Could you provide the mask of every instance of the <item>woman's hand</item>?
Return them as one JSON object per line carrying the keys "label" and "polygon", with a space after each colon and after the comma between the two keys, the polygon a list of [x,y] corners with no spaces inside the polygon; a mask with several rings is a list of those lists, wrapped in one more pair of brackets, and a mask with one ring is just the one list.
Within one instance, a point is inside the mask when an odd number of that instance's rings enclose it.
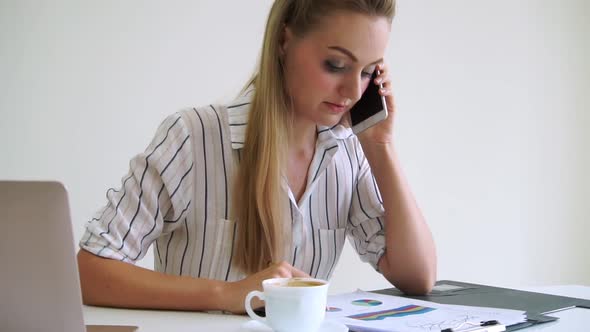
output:
{"label": "woman's hand", "polygon": [[358,134],[357,137],[365,149],[365,144],[387,144],[393,142],[393,131],[395,107],[390,78],[389,77],[388,66],[382,63],[377,65],[377,69],[381,72],[379,76],[375,77],[374,81],[368,84],[382,84],[383,88],[379,90],[379,94],[385,97],[386,103],[387,105],[388,117],[384,120]]}
{"label": "woman's hand", "polygon": [[[274,263],[265,269],[247,277],[239,281],[227,283],[225,297],[228,301],[225,310],[237,314],[237,313],[241,314],[245,312],[244,302],[247,295],[250,291],[257,290],[262,290],[262,281],[267,279],[276,278],[307,277],[311,277],[284,261],[279,263]],[[258,308],[263,306],[263,302],[255,297],[252,306],[254,308]]]}

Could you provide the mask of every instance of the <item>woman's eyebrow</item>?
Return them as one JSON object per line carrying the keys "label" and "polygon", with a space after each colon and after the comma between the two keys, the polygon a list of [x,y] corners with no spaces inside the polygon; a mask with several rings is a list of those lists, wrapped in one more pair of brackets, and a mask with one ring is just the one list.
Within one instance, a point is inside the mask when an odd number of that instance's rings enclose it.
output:
{"label": "woman's eyebrow", "polygon": [[[338,46],[328,46],[329,49],[338,51],[346,55],[354,62],[358,62],[358,59],[352,52],[345,48]],[[370,65],[375,65],[384,61],[383,60],[382,58],[380,59],[375,61],[369,64]]]}

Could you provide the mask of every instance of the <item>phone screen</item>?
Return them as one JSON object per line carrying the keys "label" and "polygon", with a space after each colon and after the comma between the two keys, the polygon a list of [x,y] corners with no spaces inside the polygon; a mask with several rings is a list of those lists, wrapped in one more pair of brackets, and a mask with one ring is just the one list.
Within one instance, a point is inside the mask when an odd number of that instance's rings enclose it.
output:
{"label": "phone screen", "polygon": [[[358,102],[350,109],[351,123],[355,132],[359,132],[373,125],[387,117],[387,112],[384,97],[379,94],[380,85],[377,85],[373,82],[378,73],[376,69],[371,78],[371,80],[367,88]],[[356,131],[355,128],[359,128]]]}

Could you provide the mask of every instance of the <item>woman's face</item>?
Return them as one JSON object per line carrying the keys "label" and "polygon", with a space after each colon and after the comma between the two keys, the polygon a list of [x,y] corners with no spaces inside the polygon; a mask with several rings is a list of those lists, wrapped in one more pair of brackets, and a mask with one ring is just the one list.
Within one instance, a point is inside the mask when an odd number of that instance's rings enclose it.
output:
{"label": "woman's face", "polygon": [[372,17],[355,13],[341,12],[324,18],[316,29],[299,38],[293,35],[287,27],[283,45],[286,85],[294,107],[293,111],[296,120],[327,126],[332,126],[338,123],[344,114],[358,101],[370,82],[376,64],[382,62],[389,37],[390,25],[385,17]]}

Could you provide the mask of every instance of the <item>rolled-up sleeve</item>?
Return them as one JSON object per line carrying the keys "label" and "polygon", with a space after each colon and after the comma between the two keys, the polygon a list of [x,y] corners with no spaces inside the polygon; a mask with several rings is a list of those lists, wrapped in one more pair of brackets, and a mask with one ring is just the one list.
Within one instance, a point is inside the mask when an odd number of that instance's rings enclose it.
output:
{"label": "rolled-up sleeve", "polygon": [[127,175],[123,177],[121,186],[117,189],[111,188],[106,191],[106,205],[95,214],[86,224],[86,230],[79,243],[80,248],[99,256],[133,263],[142,258],[154,240],[164,233],[172,232],[180,223],[176,222],[188,213],[191,203],[194,177],[193,172],[193,159],[190,138],[190,132],[182,117],[182,113],[176,113],[166,118],[159,127],[154,138],[145,151],[131,159]]}
{"label": "rolled-up sleeve", "polygon": [[369,263],[372,267],[378,271],[378,263],[385,250],[384,214],[384,210],[381,197],[376,182],[358,141],[355,153],[359,166],[358,176],[354,185],[347,232],[349,240],[352,244],[362,261]]}

